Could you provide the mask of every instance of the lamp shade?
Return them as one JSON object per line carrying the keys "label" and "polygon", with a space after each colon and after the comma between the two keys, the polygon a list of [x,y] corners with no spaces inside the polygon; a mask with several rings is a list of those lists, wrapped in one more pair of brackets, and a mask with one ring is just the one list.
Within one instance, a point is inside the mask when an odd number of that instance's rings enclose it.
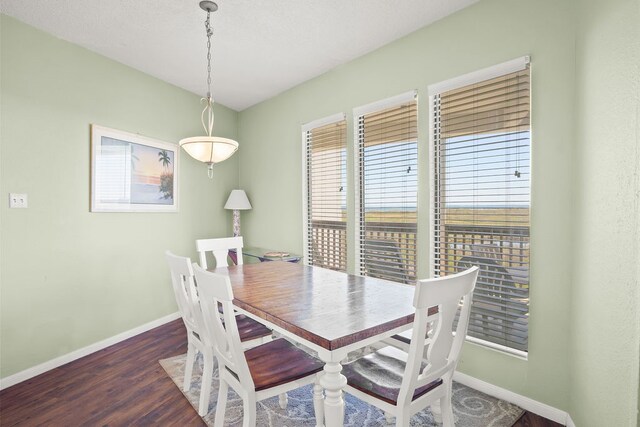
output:
{"label": "lamp shade", "polygon": [[240,210],[247,210],[252,209],[251,205],[244,190],[236,189],[231,192],[229,197],[224,207],[225,209]]}

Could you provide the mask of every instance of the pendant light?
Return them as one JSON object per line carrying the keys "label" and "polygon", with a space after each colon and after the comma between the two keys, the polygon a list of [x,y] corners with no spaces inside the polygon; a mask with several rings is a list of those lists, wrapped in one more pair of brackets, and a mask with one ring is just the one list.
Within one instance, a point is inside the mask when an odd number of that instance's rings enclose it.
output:
{"label": "pendant light", "polygon": [[210,22],[210,14],[218,9],[218,5],[212,1],[205,0],[199,3],[201,9],[207,12],[207,17],[205,23],[205,27],[207,39],[207,85],[208,89],[206,97],[200,100],[205,106],[201,114],[201,122],[207,136],[199,136],[181,139],[179,145],[192,157],[197,160],[207,164],[209,178],[213,178],[213,168],[214,164],[224,161],[233,155],[237,150],[239,145],[237,141],[226,138],[212,136],[214,120],[213,106],[214,102],[211,89],[211,39],[213,32]]}

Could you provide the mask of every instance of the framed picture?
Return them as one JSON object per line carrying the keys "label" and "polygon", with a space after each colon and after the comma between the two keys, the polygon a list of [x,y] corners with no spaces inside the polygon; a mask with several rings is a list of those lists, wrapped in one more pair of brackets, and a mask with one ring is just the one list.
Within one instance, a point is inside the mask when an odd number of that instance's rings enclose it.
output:
{"label": "framed picture", "polygon": [[178,145],[165,142],[122,131],[91,124],[91,212],[176,212],[178,208],[178,169],[179,149]]}

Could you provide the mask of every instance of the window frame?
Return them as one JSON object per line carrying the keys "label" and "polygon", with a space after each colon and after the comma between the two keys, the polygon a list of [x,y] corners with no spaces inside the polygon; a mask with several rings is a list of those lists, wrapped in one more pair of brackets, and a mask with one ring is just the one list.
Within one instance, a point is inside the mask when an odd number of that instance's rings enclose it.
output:
{"label": "window frame", "polygon": [[[337,113],[306,123],[301,126],[302,157],[302,175],[303,179],[302,192],[303,207],[302,211],[303,219],[303,242],[304,246],[303,251],[304,256],[303,259],[304,265],[310,265],[311,259],[311,255],[309,251],[309,212],[308,208],[309,204],[308,172],[307,153],[307,133],[313,129],[339,122],[346,121],[346,113]],[[348,245],[345,249],[345,255],[347,262],[346,271],[348,271]],[[345,152],[347,151],[349,142],[345,131]],[[348,181],[347,179],[346,191],[349,191]],[[348,217],[346,222],[348,223]]]}
{"label": "window frame", "polygon": [[[429,129],[428,134],[429,158],[427,169],[429,176],[429,254],[428,258],[429,277],[435,277],[436,217],[436,199],[439,195],[436,185],[436,134],[439,124],[435,122],[435,98],[442,93],[523,70],[530,66],[530,56],[526,55],[512,60],[439,82],[428,86],[428,101]],[[525,351],[520,350],[467,335],[464,340],[472,343],[512,355],[528,361],[529,348]],[[529,291],[531,288],[531,255],[529,255]],[[533,186],[530,179],[530,195]],[[528,230],[531,236],[531,224]],[[531,210],[531,200],[529,207]]]}
{"label": "window frame", "polygon": [[[365,115],[397,106],[407,102],[416,102],[418,109],[418,91],[414,89],[397,95],[376,101],[357,107],[353,108],[352,116],[353,120],[353,137],[352,150],[354,173],[353,172],[354,188],[354,212],[355,216],[354,233],[354,248],[355,252],[353,272],[357,275],[361,275],[362,260],[361,257],[361,220],[362,210],[361,201],[362,197],[361,184],[359,127],[360,117]],[[416,190],[416,211],[419,204],[419,192]],[[419,121],[419,115],[417,110],[416,115],[416,121]],[[420,158],[419,151],[419,136],[418,139],[418,159]],[[416,231],[416,246],[417,248],[418,236]]]}

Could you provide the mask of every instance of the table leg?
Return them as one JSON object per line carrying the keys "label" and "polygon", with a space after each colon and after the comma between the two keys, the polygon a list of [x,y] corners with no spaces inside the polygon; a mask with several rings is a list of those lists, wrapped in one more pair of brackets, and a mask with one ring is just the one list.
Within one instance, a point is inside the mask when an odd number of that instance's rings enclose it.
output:
{"label": "table leg", "polygon": [[342,366],[339,362],[326,362],[324,369],[324,374],[320,380],[320,383],[325,390],[324,409],[325,423],[326,427],[341,427],[344,423],[344,409],[343,390],[346,385],[347,381],[345,376],[341,374]]}

